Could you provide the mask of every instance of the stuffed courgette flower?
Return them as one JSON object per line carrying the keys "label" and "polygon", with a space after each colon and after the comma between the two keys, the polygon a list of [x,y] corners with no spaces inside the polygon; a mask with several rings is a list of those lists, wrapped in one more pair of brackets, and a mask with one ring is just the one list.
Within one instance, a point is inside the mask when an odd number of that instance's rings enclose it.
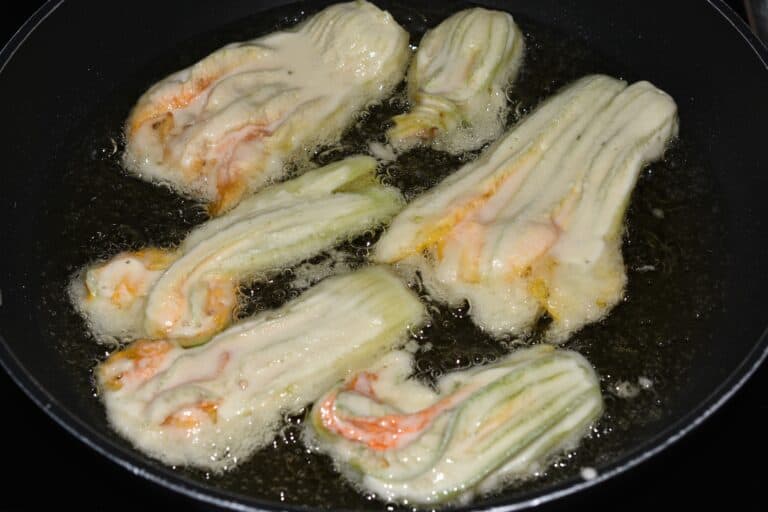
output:
{"label": "stuffed courgette flower", "polygon": [[556,350],[549,344],[518,351],[494,364],[449,374],[438,381],[437,392],[409,378],[412,358],[404,352],[394,352],[368,371],[356,374],[343,385],[334,389],[315,403],[307,430],[309,442],[332,457],[343,473],[382,499],[421,504],[471,498],[473,493],[488,491],[501,480],[530,477],[554,454],[574,447],[601,413],[603,405],[597,376],[587,361],[576,352]]}
{"label": "stuffed courgette flower", "polygon": [[175,339],[184,346],[203,342],[230,323],[238,300],[237,286],[244,281],[298,262],[390,220],[404,206],[402,196],[396,189],[379,184],[375,177],[376,160],[363,156],[356,156],[306,173],[300,177],[267,188],[243,201],[236,209],[196,227],[176,250],[149,249],[120,253],[108,261],[91,265],[75,276],[69,291],[76,307],[84,315],[97,339],[129,340],[142,338]]}
{"label": "stuffed courgette flower", "polygon": [[456,153],[474,149],[501,135],[506,118],[507,104],[506,89],[514,79],[522,61],[524,43],[522,34],[508,13],[477,8],[472,8],[454,14],[424,36],[408,72],[408,94],[412,110],[393,119],[395,126],[388,131],[389,142],[401,151],[420,144]]}
{"label": "stuffed courgette flower", "polygon": [[319,145],[333,142],[365,107],[384,98],[402,78],[409,56],[408,35],[389,14],[364,1],[331,5],[296,28],[277,32],[247,42],[230,44],[188,68],[171,75],[149,89],[138,101],[126,123],[127,146],[124,161],[129,170],[143,178],[168,184],[181,193],[212,203],[211,210],[215,214],[234,206],[247,191],[254,191],[283,173],[286,162],[306,156]]}
{"label": "stuffed courgette flower", "polygon": [[610,77],[595,75],[580,79],[544,103],[476,160],[468,164],[427,193],[415,200],[397,217],[375,248],[375,260],[419,268],[430,292],[454,305],[468,299],[473,320],[490,334],[525,333],[545,311],[552,319],[548,339],[559,342],[587,323],[599,320],[622,298],[626,277],[621,251],[623,215],[643,164],[660,158],[668,142],[677,132],[676,106],[672,98],[646,81],[630,85]]}
{"label": "stuffed courgette flower", "polygon": [[111,425],[142,451],[169,464],[189,465],[216,471],[230,468],[271,440],[283,414],[295,413],[352,372],[373,364],[382,354],[406,339],[410,330],[422,322],[426,312],[418,298],[389,271],[380,267],[369,267],[349,274],[328,278],[276,311],[263,312],[222,332],[205,345],[186,349],[176,342],[167,340],[140,340],[113,354],[96,369],[96,377]]}

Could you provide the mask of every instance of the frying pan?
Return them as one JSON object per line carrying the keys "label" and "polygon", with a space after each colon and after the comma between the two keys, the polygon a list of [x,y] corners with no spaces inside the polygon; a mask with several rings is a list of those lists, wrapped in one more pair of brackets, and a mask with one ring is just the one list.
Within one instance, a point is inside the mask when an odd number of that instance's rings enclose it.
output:
{"label": "frying pan", "polygon": [[[83,245],[120,245],[132,238],[170,236],[160,220],[142,224],[140,214],[126,218],[124,212],[150,210],[158,192],[124,176],[99,176],[84,167],[81,174],[71,154],[88,153],[93,161],[109,160],[110,137],[120,126],[100,126],[94,120],[119,119],[141,90],[173,69],[168,64],[190,62],[221,45],[222,29],[289,2],[277,1],[234,1],[205,6],[176,2],[133,2],[129,5],[115,5],[48,2],[16,36],[1,54],[0,95],[4,100],[5,170],[1,189],[0,322],[0,359],[10,375],[33,400],[70,433],[116,463],[149,480],[206,503],[235,508],[287,508],[256,484],[240,492],[203,477],[165,468],[135,452],[110,431],[86,383],[81,335],[60,328],[71,324],[51,288],[87,250]],[[661,451],[703,421],[739,388],[766,356],[766,298],[768,242],[764,226],[768,208],[760,194],[767,186],[764,119],[768,119],[766,52],[720,1],[685,6],[661,1],[627,5],[614,2],[555,1],[482,3],[505,8],[534,27],[543,27],[584,44],[605,58],[606,70],[628,70],[628,79],[647,78],[673,95],[680,105],[684,167],[703,182],[674,181],[683,205],[678,222],[690,231],[671,235],[688,241],[703,257],[682,254],[669,280],[632,277],[646,294],[629,299],[669,306],[647,309],[648,315],[632,323],[627,317],[633,305],[617,307],[618,332],[603,324],[581,335],[585,347],[594,349],[584,337],[602,338],[601,331],[641,337],[648,331],[669,329],[670,311],[679,317],[681,338],[657,341],[694,347],[668,352],[690,360],[666,362],[685,374],[663,395],[661,413],[618,440],[618,448],[594,457],[600,477],[586,482],[571,472],[530,487],[513,488],[475,503],[475,507],[511,509],[551,500],[599,484]],[[145,201],[120,201],[121,191],[101,189],[102,181],[145,193]],[[425,2],[411,2],[392,11],[440,14]],[[171,220],[177,236],[200,218],[190,214]],[[716,464],[701,445],[688,452],[703,452],[694,464]],[[288,13],[317,8],[314,3],[286,8],[283,23],[290,21]],[[331,496],[324,506],[334,509],[350,505]],[[711,201],[686,210],[686,197]],[[122,220],[112,223],[101,197]],[[100,218],[111,232],[98,232],[93,215]],[[438,8],[447,15],[462,6],[450,3]],[[665,287],[666,281],[683,283],[683,290]],[[745,448],[743,440],[717,439]],[[703,305],[689,298],[700,296],[711,298]],[[614,340],[625,351],[632,340]]]}

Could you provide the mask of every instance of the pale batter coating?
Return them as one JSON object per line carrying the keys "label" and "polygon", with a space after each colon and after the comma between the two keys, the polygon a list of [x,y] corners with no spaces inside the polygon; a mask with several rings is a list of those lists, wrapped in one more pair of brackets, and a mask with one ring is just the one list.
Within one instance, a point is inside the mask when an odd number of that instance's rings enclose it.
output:
{"label": "pale batter coating", "polygon": [[332,457],[340,470],[357,485],[385,500],[421,504],[470,499],[475,493],[489,490],[502,480],[528,478],[543,467],[552,456],[574,447],[602,413],[603,404],[597,375],[587,361],[575,352],[554,349],[550,344],[517,351],[495,363],[445,375],[437,381],[437,391],[408,378],[412,370],[412,356],[404,352],[392,353],[371,368],[355,375],[316,402],[307,431],[308,442]]}
{"label": "pale batter coating", "polygon": [[153,248],[121,253],[106,261],[93,264],[80,271],[71,282],[70,295],[76,307],[86,319],[95,337],[103,341],[126,341],[142,338],[173,339],[186,346],[202,343],[231,322],[238,302],[238,285],[288,267],[389,221],[405,205],[401,195],[396,189],[379,184],[375,178],[376,161],[366,156],[354,156],[306,173],[300,177],[267,188],[243,201],[237,208],[192,230],[178,248],[166,250]]}
{"label": "pale batter coating", "polygon": [[216,214],[235,206],[247,192],[256,190],[286,172],[286,163],[307,158],[316,147],[334,142],[366,107],[385,98],[402,79],[410,55],[407,32],[387,13],[367,2],[359,1],[332,5],[293,29],[276,32],[247,42],[230,44],[188,68],[171,75],[152,87],[141,97],[128,118],[125,129],[127,142],[124,163],[130,171],[142,178],[168,184],[180,193],[211,203],[211,211]]}
{"label": "pale batter coating", "polygon": [[481,328],[493,334],[525,334],[545,311],[552,319],[548,334],[550,341],[561,341],[586,324],[601,319],[623,296],[626,278],[621,251],[623,216],[642,166],[661,157],[667,144],[677,133],[677,112],[674,100],[648,82],[627,83],[606,76],[592,75],[575,82],[544,103],[485,152],[413,202],[397,216],[375,248],[374,260],[419,269],[430,293],[451,304],[470,303],[470,315]]}
{"label": "pale batter coating", "polygon": [[411,111],[393,118],[394,125],[387,133],[390,143],[400,152],[417,145],[458,153],[477,148],[495,139],[502,133],[508,110],[507,89],[515,79],[523,58],[524,42],[522,33],[509,13],[473,7],[456,13],[425,34],[408,71],[408,97],[411,104]]}

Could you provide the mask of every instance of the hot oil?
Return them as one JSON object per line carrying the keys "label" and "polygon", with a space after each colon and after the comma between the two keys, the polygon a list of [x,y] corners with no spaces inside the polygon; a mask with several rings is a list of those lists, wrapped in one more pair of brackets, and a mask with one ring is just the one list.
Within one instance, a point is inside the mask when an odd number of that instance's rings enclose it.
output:
{"label": "hot oil", "polygon": [[[711,341],[708,326],[713,315],[721,306],[718,254],[722,244],[719,204],[711,174],[685,138],[685,119],[680,140],[672,146],[663,160],[645,169],[629,206],[623,252],[629,276],[627,297],[606,319],[577,333],[565,346],[583,352],[601,376],[607,412],[577,450],[551,463],[537,478],[510,484],[490,498],[511,498],[580,476],[580,468],[607,466],[641,442],[672,412],[688,384],[687,373],[696,351]],[[123,173],[119,159],[123,146],[121,128],[131,106],[149,85],[229,42],[251,38],[291,24],[314,11],[301,4],[264,13],[182,43],[172,52],[133,74],[73,132],[64,166],[53,185],[59,189],[42,216],[47,253],[56,255],[41,272],[45,282],[41,333],[55,343],[91,423],[120,445],[129,445],[109,428],[91,381],[91,369],[109,350],[86,335],[84,324],[66,300],[66,282],[77,268],[121,250],[146,246],[174,246],[193,226],[207,219],[203,206]],[[274,441],[237,468],[220,476],[177,467],[178,473],[219,489],[278,503],[319,507],[382,510],[386,505],[357,491],[341,479],[328,458],[307,452],[298,435],[303,416],[291,417]],[[507,125],[513,124],[562,85],[586,74],[599,72],[637,81],[630,68],[606,60],[582,43],[540,24],[516,17],[526,36],[527,51],[521,73],[509,94],[512,106]],[[466,306],[450,310],[421,293],[431,313],[431,323],[414,336],[421,349],[416,352],[416,377],[428,383],[446,373],[494,361],[516,348],[539,339],[494,339],[483,334],[469,319]],[[239,317],[277,306],[298,295],[314,277],[364,264],[370,248],[380,234],[372,231],[295,267],[278,270],[261,280],[242,287],[244,301]],[[456,156],[418,148],[379,169],[382,181],[400,188],[410,200],[477,156],[478,151]],[[356,152],[366,152],[369,141],[383,141],[390,117],[406,108],[402,86],[392,99],[370,109],[337,145],[317,151],[314,163],[325,164]],[[415,45],[426,27],[433,26],[450,13],[416,12],[409,8],[392,7],[393,14],[411,33]],[[627,385],[638,387],[635,398],[620,398]]]}

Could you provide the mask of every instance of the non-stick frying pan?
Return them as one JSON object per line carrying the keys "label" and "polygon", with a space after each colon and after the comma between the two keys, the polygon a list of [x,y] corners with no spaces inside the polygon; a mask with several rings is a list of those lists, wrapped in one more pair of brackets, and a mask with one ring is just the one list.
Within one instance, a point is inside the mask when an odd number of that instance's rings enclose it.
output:
{"label": "non-stick frying pan", "polygon": [[[768,207],[761,196],[768,182],[763,172],[768,163],[765,151],[768,79],[765,53],[720,2],[683,5],[658,1],[626,5],[613,2],[509,2],[484,2],[511,11],[547,47],[533,63],[545,76],[548,68],[579,71],[562,60],[579,59],[583,67],[650,80],[672,94],[680,105],[683,136],[670,161],[651,171],[678,172],[676,179],[642,181],[630,212],[628,259],[672,253],[670,274],[655,278],[631,274],[630,299],[604,324],[585,331],[576,342],[602,368],[607,385],[649,369],[660,372],[660,395],[617,407],[634,413],[618,417],[602,446],[597,438],[575,458],[581,463],[595,465],[602,476],[587,483],[579,478],[576,466],[534,484],[507,490],[475,505],[510,507],[558,497],[601,481],[653,455],[699,423],[732,394],[765,356],[767,236],[764,229]],[[256,14],[288,2],[233,2],[198,5],[175,2],[133,2],[126,5],[70,3],[48,3],[2,53],[0,96],[3,100],[4,167],[0,207],[2,222],[0,356],[9,373],[35,401],[79,439],[130,470],[173,489],[216,504],[276,508],[275,489],[262,487],[257,480],[224,481],[166,468],[137,454],[108,429],[97,401],[91,396],[86,372],[99,353],[91,349],[57,293],[63,277],[86,258],[134,242],[177,236],[196,220],[193,206],[120,174],[109,152],[126,109],[150,82],[220,46],[235,34],[251,37],[316,6],[314,2],[282,9],[278,19]],[[427,2],[381,2],[417,26],[422,12],[434,20],[460,8],[462,4],[431,5]],[[650,230],[643,212],[643,197],[666,202],[668,221]],[[587,57],[564,47],[559,61],[552,45],[558,37],[586,47]],[[320,502],[329,508],[356,507],[355,502],[333,494]],[[739,468],[716,467],[704,448],[692,465],[713,464],[713,471],[734,471]],[[536,84],[543,90],[557,86],[542,79]],[[605,375],[605,368],[617,368],[624,375]],[[658,243],[646,240],[646,231],[659,238]],[[3,421],[15,421],[13,411],[7,411]],[[632,351],[634,337],[644,352]],[[318,478],[333,478],[320,468]]]}

